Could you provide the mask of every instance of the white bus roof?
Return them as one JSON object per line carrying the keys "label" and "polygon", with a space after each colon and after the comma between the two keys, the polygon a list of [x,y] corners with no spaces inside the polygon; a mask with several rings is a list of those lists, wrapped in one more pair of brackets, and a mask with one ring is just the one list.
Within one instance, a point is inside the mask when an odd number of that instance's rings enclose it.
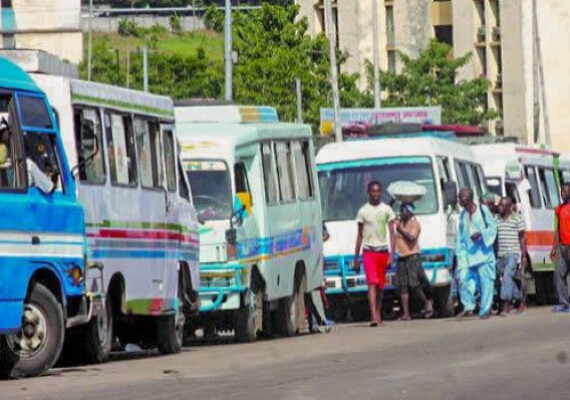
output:
{"label": "white bus roof", "polygon": [[509,143],[503,143],[499,144],[477,145],[471,146],[479,160],[484,164],[490,163],[504,166],[508,163],[513,162],[521,162],[531,164],[546,166],[552,166],[554,157],[559,156],[559,153],[549,149],[545,149],[538,147]]}
{"label": "white bus roof", "polygon": [[446,155],[452,155],[458,158],[468,160],[474,160],[474,155],[468,146],[462,144],[454,141],[434,138],[396,138],[392,139],[371,139],[348,141],[337,143],[326,144],[319,152],[316,159],[318,164],[325,164],[339,162],[386,157],[413,156],[429,156],[437,154]]}
{"label": "white bus roof", "polygon": [[175,112],[177,121],[182,122],[209,123],[274,123],[279,122],[278,114],[275,108],[264,106],[248,106],[226,105],[220,106],[184,106],[176,107]]}
{"label": "white bus roof", "polygon": [[234,149],[241,146],[266,140],[280,140],[300,138],[310,139],[312,135],[311,129],[308,125],[288,123],[250,123],[246,124],[238,123],[205,123],[183,122],[176,120],[176,127],[177,135],[183,151],[191,151],[200,150],[200,156],[204,158],[223,158]]}
{"label": "white bus roof", "polygon": [[163,118],[173,119],[174,115],[174,107],[172,99],[168,97],[99,83],[76,80],[70,80],[71,86],[72,98],[74,102],[99,106],[104,106],[129,112],[141,112],[145,114]]}

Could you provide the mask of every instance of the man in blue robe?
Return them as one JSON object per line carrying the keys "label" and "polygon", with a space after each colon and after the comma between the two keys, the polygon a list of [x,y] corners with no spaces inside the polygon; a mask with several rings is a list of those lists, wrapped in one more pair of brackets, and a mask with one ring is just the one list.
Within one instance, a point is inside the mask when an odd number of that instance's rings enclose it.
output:
{"label": "man in blue robe", "polygon": [[483,320],[490,317],[494,291],[494,283],[496,275],[495,264],[494,243],[496,238],[497,230],[493,216],[487,206],[476,204],[473,199],[473,192],[469,189],[461,189],[458,197],[459,203],[463,208],[459,218],[459,223],[456,246],[457,266],[457,273],[460,298],[464,309],[457,317],[472,316],[476,306],[475,293],[478,288],[480,294],[480,302],[479,315]]}

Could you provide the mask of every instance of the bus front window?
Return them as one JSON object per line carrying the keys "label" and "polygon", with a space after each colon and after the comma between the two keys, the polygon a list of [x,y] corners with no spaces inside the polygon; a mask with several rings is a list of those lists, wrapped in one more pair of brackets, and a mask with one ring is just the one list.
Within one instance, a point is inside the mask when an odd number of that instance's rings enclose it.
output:
{"label": "bus front window", "polygon": [[[380,181],[384,187],[382,200],[387,203],[391,200],[386,190],[392,182],[401,181],[410,181],[420,185],[426,189],[426,193],[416,204],[415,214],[431,214],[438,211],[438,203],[432,161],[429,157],[400,157],[372,160],[362,160],[362,166],[342,163],[335,165],[322,166],[319,175],[323,216],[323,220],[328,221],[354,220],[360,207],[367,202],[367,184],[374,180]],[[394,201],[393,206],[395,212],[399,212],[399,201]]]}
{"label": "bus front window", "polygon": [[230,173],[227,164],[223,161],[198,160],[196,161],[185,161],[184,165],[192,192],[193,203],[200,217],[203,221],[210,220],[219,220],[230,219],[232,212],[232,194]]}

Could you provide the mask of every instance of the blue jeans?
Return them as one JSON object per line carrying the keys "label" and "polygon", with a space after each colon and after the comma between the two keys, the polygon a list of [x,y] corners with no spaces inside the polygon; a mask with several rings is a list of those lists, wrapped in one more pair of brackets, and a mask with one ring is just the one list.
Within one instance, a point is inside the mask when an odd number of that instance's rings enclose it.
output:
{"label": "blue jeans", "polygon": [[459,290],[461,302],[465,311],[474,311],[476,304],[475,295],[476,291],[480,291],[480,308],[479,315],[483,316],[490,313],[492,305],[494,292],[494,284],[495,268],[494,261],[491,263],[485,263],[474,267],[462,268],[457,271]]}
{"label": "blue jeans", "polygon": [[509,302],[513,300],[518,300],[522,298],[522,294],[520,289],[514,278],[520,259],[520,255],[515,253],[509,253],[509,254],[499,257],[496,264],[498,273],[502,276],[502,280],[500,292],[500,296],[501,300]]}

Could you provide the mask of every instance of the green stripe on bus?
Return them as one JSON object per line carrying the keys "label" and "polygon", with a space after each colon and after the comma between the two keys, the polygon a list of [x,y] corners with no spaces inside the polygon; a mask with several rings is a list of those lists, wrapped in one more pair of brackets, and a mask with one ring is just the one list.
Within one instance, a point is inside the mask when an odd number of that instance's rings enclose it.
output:
{"label": "green stripe on bus", "polygon": [[156,114],[170,117],[174,117],[174,110],[167,110],[155,107],[136,104],[115,100],[107,99],[102,99],[95,97],[83,95],[76,94],[72,94],[72,99],[78,101],[82,101],[87,102],[93,104],[104,105],[112,107],[117,107],[125,109],[129,109],[135,111],[140,111],[148,113],[152,113]]}
{"label": "green stripe on bus", "polygon": [[163,223],[143,222],[121,221],[113,221],[105,220],[100,223],[86,223],[86,226],[90,228],[114,228],[137,229],[150,229],[173,230],[185,232],[189,232],[188,228],[182,225],[173,223]]}

